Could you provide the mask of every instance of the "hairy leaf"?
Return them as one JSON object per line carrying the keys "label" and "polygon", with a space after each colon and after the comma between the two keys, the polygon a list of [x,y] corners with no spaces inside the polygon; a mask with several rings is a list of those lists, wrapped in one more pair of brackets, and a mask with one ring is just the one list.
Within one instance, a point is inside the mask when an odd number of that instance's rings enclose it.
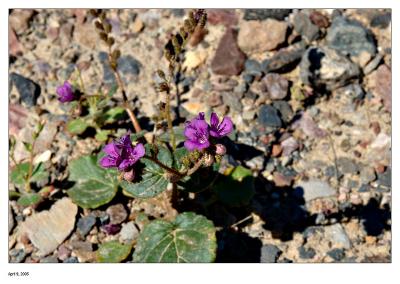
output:
{"label": "hairy leaf", "polygon": [[83,119],[82,118],[78,118],[73,120],[72,120],[67,123],[67,129],[70,133],[75,134],[82,134],[89,126],[87,122]]}
{"label": "hairy leaf", "polygon": [[117,263],[121,262],[127,258],[131,251],[132,247],[131,245],[126,245],[122,244],[117,241],[109,241],[109,242],[101,244],[97,252],[96,251],[97,260],[98,262],[105,263]]}

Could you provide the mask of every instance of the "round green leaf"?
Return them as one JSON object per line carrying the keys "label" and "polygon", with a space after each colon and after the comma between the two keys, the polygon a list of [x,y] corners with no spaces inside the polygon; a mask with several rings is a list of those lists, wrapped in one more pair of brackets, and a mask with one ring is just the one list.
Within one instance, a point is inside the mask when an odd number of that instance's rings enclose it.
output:
{"label": "round green leaf", "polygon": [[216,243],[215,228],[212,222],[203,216],[190,212],[186,212],[177,216],[173,222],[169,222],[162,220],[157,220],[147,224],[139,237],[133,256],[134,262],[162,262],[173,263],[186,262],[190,263],[211,262],[215,261],[216,251]]}
{"label": "round green leaf", "polygon": [[41,197],[39,194],[35,193],[31,193],[29,194],[25,194],[20,197],[17,201],[18,204],[25,207],[37,204],[38,203],[41,201]]}
{"label": "round green leaf", "polygon": [[80,118],[69,121],[67,124],[67,129],[70,133],[75,134],[81,134],[86,130],[89,125],[88,126],[87,122]]}
{"label": "round green leaf", "polygon": [[98,262],[105,263],[117,263],[121,262],[127,258],[130,253],[132,248],[131,245],[126,245],[122,244],[117,241],[112,241],[105,243],[101,244],[97,252],[96,251],[97,260]]}

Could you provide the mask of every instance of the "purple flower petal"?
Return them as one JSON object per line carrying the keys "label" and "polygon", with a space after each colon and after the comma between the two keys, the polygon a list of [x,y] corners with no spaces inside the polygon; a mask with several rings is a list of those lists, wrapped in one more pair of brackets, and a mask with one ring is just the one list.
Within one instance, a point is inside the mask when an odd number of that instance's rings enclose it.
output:
{"label": "purple flower petal", "polygon": [[219,123],[219,119],[217,114],[213,112],[211,115],[210,120],[211,127],[213,127],[217,128]]}
{"label": "purple flower petal", "polygon": [[101,166],[106,168],[115,167],[117,166],[117,159],[114,158],[109,156],[107,156],[103,157],[100,161],[100,164]]}
{"label": "purple flower petal", "polygon": [[130,134],[127,134],[125,135],[119,139],[116,143],[117,148],[122,149],[122,148],[131,147],[132,145],[131,139],[130,138]]}
{"label": "purple flower petal", "polygon": [[129,159],[125,159],[119,164],[118,169],[118,170],[123,171],[125,171],[129,169],[134,163],[135,162],[133,162]]}
{"label": "purple flower petal", "polygon": [[200,113],[198,117],[194,119],[187,123],[184,132],[184,134],[187,139],[184,144],[186,148],[190,151],[192,151],[196,149],[201,150],[210,147],[209,136],[209,126],[204,119],[204,113]]}
{"label": "purple flower petal", "polygon": [[221,123],[219,124],[215,124],[215,117],[213,122],[212,120],[212,125],[210,129],[210,135],[217,138],[220,138],[229,134],[233,129],[233,125],[232,120],[228,117],[224,117]]}
{"label": "purple flower petal", "polygon": [[63,85],[58,87],[57,86],[56,92],[59,97],[59,101],[63,103],[66,102],[74,101],[76,98],[73,91],[72,86],[68,81],[65,81]]}
{"label": "purple flower petal", "polygon": [[106,145],[103,150],[106,154],[113,157],[117,157],[120,156],[119,150],[116,145],[115,143],[110,143]]}
{"label": "purple flower petal", "polygon": [[135,154],[138,158],[139,159],[145,155],[145,149],[142,143],[139,143],[135,146],[134,151]]}

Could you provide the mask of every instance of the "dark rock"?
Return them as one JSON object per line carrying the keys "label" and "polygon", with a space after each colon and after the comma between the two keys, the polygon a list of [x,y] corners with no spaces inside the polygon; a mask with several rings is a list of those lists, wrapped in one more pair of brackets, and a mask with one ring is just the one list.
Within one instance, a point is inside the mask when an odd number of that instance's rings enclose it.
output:
{"label": "dark rock", "polygon": [[24,249],[14,249],[16,248],[9,250],[9,256],[10,254],[11,258],[10,262],[13,263],[20,263],[24,261],[26,257],[26,253]]}
{"label": "dark rock", "polygon": [[107,208],[106,212],[110,217],[110,223],[113,224],[119,224],[123,222],[127,217],[128,216],[126,211],[123,205],[121,204],[115,204],[117,205],[113,205]]}
{"label": "dark rock", "polygon": [[231,109],[239,112],[239,114],[242,110],[242,105],[240,101],[242,94],[234,92],[233,93],[223,92],[222,94],[223,102]]}
{"label": "dark rock", "polygon": [[121,56],[118,60],[118,71],[125,75],[131,75],[135,76],[139,75],[140,71],[141,63],[130,55],[125,55],[127,56]]}
{"label": "dark rock", "polygon": [[58,263],[58,260],[56,256],[48,256],[46,257],[41,259],[40,262],[41,263]]}
{"label": "dark rock", "polygon": [[279,256],[282,252],[277,246],[273,245],[264,245],[261,249],[261,258],[260,262],[263,263],[276,263]]}
{"label": "dark rock", "polygon": [[362,184],[360,188],[359,187],[358,192],[368,192],[370,190],[370,186],[366,184]]}
{"label": "dark rock", "polygon": [[261,64],[257,61],[252,59],[248,59],[245,63],[245,74],[247,74],[251,75],[255,77],[261,77],[262,75],[262,71]]}
{"label": "dark rock", "polygon": [[217,49],[213,59],[211,63],[211,68],[214,73],[220,75],[238,75],[243,71],[246,58],[245,54],[240,50],[237,44],[237,34],[233,29],[228,28],[226,32],[220,41]]}
{"label": "dark rock", "polygon": [[303,41],[290,46],[291,47],[281,49],[277,52],[270,58],[265,60],[261,63],[263,72],[266,73],[273,72],[284,73],[296,67],[305,51],[306,45]]}
{"label": "dark rock", "polygon": [[171,13],[176,17],[183,17],[185,14],[185,10],[183,9],[178,9],[174,8],[176,9],[171,9]]}
{"label": "dark rock", "polygon": [[366,166],[362,168],[360,172],[360,179],[362,183],[367,184],[375,180],[376,178],[375,172],[374,168]]}
{"label": "dark rock", "polygon": [[306,249],[302,246],[298,248],[298,250],[300,258],[305,259],[312,259],[316,254],[315,250],[312,248],[310,248]]}
{"label": "dark rock", "polygon": [[38,98],[40,96],[41,90],[40,86],[31,80],[20,75],[16,73],[11,73],[10,78],[13,84],[16,88],[20,96],[20,99],[29,107],[35,106]]}
{"label": "dark rock", "polygon": [[377,27],[383,29],[387,28],[389,25],[391,21],[391,12],[384,12],[386,13],[376,15],[372,18],[370,23],[372,27]]}
{"label": "dark rock", "polygon": [[96,218],[92,215],[88,215],[88,216],[82,218],[81,217],[77,223],[77,226],[78,230],[82,236],[86,236],[92,228],[96,222]]}
{"label": "dark rock", "polygon": [[353,63],[347,58],[334,49],[327,47],[310,47],[303,56],[300,65],[300,76],[303,83],[318,89],[326,89],[330,91],[348,84],[352,80],[358,78],[360,71],[357,65]]}
{"label": "dark rock", "polygon": [[264,86],[268,92],[269,98],[273,100],[279,100],[283,99],[287,96],[289,84],[288,80],[285,78],[276,73],[269,73],[263,78],[262,82]]}
{"label": "dark rock", "polygon": [[345,255],[344,249],[340,249],[337,248],[333,249],[326,253],[330,256],[330,257],[336,261],[340,261]]}
{"label": "dark rock", "polygon": [[281,117],[285,123],[289,123],[292,119],[294,115],[293,111],[290,104],[286,101],[282,101],[284,100],[280,101],[275,101],[273,102],[273,106],[278,110],[281,116]]}
{"label": "dark rock", "polygon": [[301,35],[306,41],[311,42],[319,37],[319,30],[318,26],[314,25],[311,20],[309,16],[305,14],[300,12],[295,15],[294,20],[294,28],[297,33]]}
{"label": "dark rock", "polygon": [[355,174],[359,172],[359,167],[354,161],[349,158],[345,157],[339,157],[337,160],[337,162],[339,170],[340,171],[345,174]]}
{"label": "dark rock", "polygon": [[244,19],[248,21],[251,20],[264,20],[268,18],[272,18],[278,20],[283,20],[290,14],[292,10],[290,9],[245,9]]}
{"label": "dark rock", "polygon": [[232,26],[237,25],[238,21],[238,19],[236,13],[234,9],[207,9],[207,22],[211,24],[212,25],[216,25],[221,24],[228,27],[228,26]]}
{"label": "dark rock", "polygon": [[362,26],[359,22],[352,20],[347,19],[343,17],[338,17],[333,20],[332,24],[328,30],[326,38],[328,46],[329,46],[344,53],[345,54],[349,54],[355,56],[359,55],[363,51],[365,51],[373,56],[375,55],[376,51],[376,47],[374,39],[372,33]]}
{"label": "dark rock", "polygon": [[260,109],[258,116],[258,121],[261,125],[269,127],[274,127],[279,128],[282,126],[282,122],[278,114],[278,113],[277,109],[272,106],[268,105],[263,105]]}
{"label": "dark rock", "polygon": [[79,263],[78,259],[75,257],[70,257],[66,259],[62,262],[65,263]]}
{"label": "dark rock", "polygon": [[106,224],[101,227],[103,231],[107,233],[109,235],[114,235],[118,233],[121,229],[121,226],[116,224]]}
{"label": "dark rock", "polygon": [[387,187],[391,187],[391,169],[388,167],[384,173],[380,174],[378,174],[378,183],[383,186]]}

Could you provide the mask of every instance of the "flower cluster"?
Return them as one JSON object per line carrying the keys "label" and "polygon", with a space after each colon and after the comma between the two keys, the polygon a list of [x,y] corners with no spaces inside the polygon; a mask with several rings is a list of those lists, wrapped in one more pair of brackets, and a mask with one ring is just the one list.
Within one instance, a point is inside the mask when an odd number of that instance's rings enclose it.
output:
{"label": "flower cluster", "polygon": [[[129,172],[133,170],[133,165],[141,158],[145,155],[145,149],[143,144],[139,143],[135,146],[133,146],[129,134],[127,134],[115,142],[110,143],[105,146],[103,150],[107,155],[100,160],[100,165],[105,168],[109,168],[116,167],[120,171],[125,172]],[[133,179],[133,177],[130,178]]]}
{"label": "flower cluster", "polygon": [[202,150],[210,147],[211,143],[211,136],[218,139],[230,134],[233,129],[233,125],[232,120],[228,117],[224,117],[221,122],[217,114],[213,112],[210,118],[210,125],[205,120],[205,116],[202,111],[198,116],[190,121],[186,122],[186,126],[184,132],[186,139],[184,145],[189,151],[198,150]]}
{"label": "flower cluster", "polygon": [[73,101],[77,99],[76,95],[75,95],[71,84],[67,81],[65,81],[64,84],[58,87],[57,86],[56,92],[59,97],[59,101],[63,103]]}

